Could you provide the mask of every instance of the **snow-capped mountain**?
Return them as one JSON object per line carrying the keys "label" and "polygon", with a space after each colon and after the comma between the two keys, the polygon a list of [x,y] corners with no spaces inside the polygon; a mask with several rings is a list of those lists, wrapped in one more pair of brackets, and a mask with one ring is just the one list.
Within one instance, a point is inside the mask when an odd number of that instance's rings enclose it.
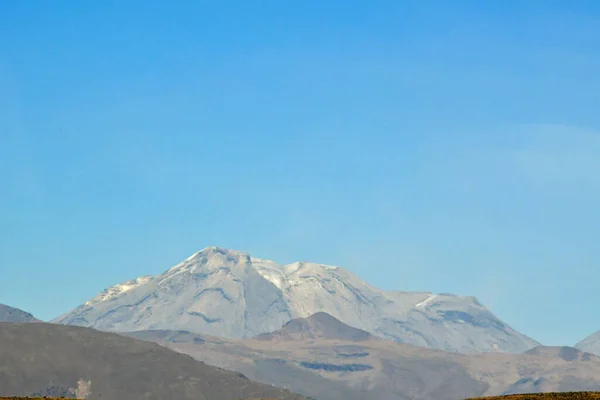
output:
{"label": "snow-capped mountain", "polygon": [[588,352],[600,356],[600,331],[598,331],[577,343],[574,347],[582,351]]}
{"label": "snow-capped mountain", "polygon": [[464,352],[487,351],[522,352],[537,345],[535,341],[512,329],[497,318],[473,297],[414,292],[384,291],[371,286],[343,268],[305,262],[280,265],[272,261],[255,258],[246,253],[209,246],[156,277],[145,276],[113,286],[79,307],[57,318],[52,322],[84,326],[113,331],[155,330],[159,329],[184,330],[231,338],[246,338],[277,330],[293,318],[305,318],[322,310],[347,324],[379,336],[419,346]]}

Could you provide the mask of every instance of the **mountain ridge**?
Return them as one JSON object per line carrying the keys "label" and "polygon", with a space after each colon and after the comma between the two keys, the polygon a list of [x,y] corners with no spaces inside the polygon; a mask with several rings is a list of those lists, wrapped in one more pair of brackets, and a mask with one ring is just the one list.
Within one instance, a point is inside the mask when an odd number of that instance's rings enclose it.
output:
{"label": "mountain ridge", "polygon": [[229,338],[249,338],[260,334],[277,330],[294,318],[305,318],[321,310],[349,325],[378,336],[420,346],[465,352],[494,351],[521,352],[540,344],[534,340],[514,330],[496,317],[472,296],[461,296],[423,292],[384,291],[376,288],[341,267],[307,262],[296,262],[284,265],[265,259],[253,257],[249,253],[212,246],[198,252],[156,276],[144,276],[115,285],[73,310],[56,318],[51,322],[85,326],[111,331],[129,331],[167,329],[184,330]]}
{"label": "mountain ridge", "polygon": [[574,347],[580,350],[584,351],[600,356],[600,331],[597,331],[575,344]]}
{"label": "mountain ridge", "polygon": [[4,304],[0,304],[0,322],[43,322],[36,318],[30,313],[17,308],[12,307]]}
{"label": "mountain ridge", "polygon": [[359,341],[352,335],[343,334],[357,330],[330,316],[317,313],[309,317],[291,321],[278,331],[248,339],[227,339],[203,335],[157,332],[131,332],[122,334],[156,342],[209,364],[240,372],[254,380],[287,388],[303,395],[326,400],[361,400],[367,398],[391,400],[456,400],[468,397],[543,391],[600,390],[600,358],[570,347],[538,346],[522,354],[492,353],[461,354],[403,344],[373,336]]}

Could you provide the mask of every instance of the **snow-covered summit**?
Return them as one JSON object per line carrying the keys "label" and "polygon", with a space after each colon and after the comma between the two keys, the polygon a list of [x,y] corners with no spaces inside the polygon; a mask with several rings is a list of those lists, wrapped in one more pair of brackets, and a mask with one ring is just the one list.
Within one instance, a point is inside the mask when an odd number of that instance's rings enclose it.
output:
{"label": "snow-covered summit", "polygon": [[382,337],[421,346],[460,351],[496,351],[521,352],[539,344],[515,331],[499,320],[473,297],[423,292],[384,291],[370,285],[349,271],[339,267],[307,262],[298,262],[282,265],[270,260],[253,257],[247,253],[213,246],[205,248],[157,276],[145,276],[113,286],[74,310],[56,318],[54,322],[86,326],[102,330],[125,331],[158,329],[183,330],[233,338],[246,338],[279,329],[292,319],[304,318],[319,312],[325,312],[346,324]]}

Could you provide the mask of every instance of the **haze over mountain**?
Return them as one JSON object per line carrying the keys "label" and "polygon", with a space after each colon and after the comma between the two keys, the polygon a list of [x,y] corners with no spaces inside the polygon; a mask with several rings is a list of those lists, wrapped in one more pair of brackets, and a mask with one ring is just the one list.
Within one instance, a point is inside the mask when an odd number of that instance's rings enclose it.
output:
{"label": "haze over mountain", "polygon": [[8,306],[9,305],[0,304],[0,322],[41,322],[36,318],[32,314],[16,308]]}
{"label": "haze over mountain", "polygon": [[89,301],[53,320],[58,323],[85,326],[103,330],[120,331],[153,330],[161,329],[190,331],[230,338],[247,338],[279,329],[291,319],[307,317],[319,311],[323,311],[350,325],[376,335],[415,345],[465,352],[490,351],[521,352],[538,345],[536,341],[514,330],[496,317],[473,297],[419,292],[386,291],[375,288],[343,268],[306,262],[281,265],[269,260],[256,258],[242,252],[209,246],[158,276],[144,276],[110,287]]}
{"label": "haze over mountain", "polygon": [[573,348],[537,346],[524,354],[490,353],[463,354],[412,346],[377,337],[347,325],[336,319],[323,313],[318,313],[307,318],[292,320],[280,330],[248,339],[231,339],[177,332],[168,334],[164,331],[122,333],[125,335],[152,340],[210,364],[241,372],[251,379],[287,388],[295,392],[323,400],[362,400],[368,398],[387,400],[460,400],[464,398],[513,393],[551,391],[600,390],[600,358]]}
{"label": "haze over mountain", "polygon": [[89,399],[126,399],[130,400],[153,399],[220,399],[237,400],[247,398],[278,398],[292,400],[301,400],[299,396],[278,388],[253,382],[238,373],[227,371],[198,362],[187,356],[155,344],[111,333],[98,331],[86,328],[42,323],[0,323],[0,396],[52,396],[85,397]]}
{"label": "haze over mountain", "polygon": [[574,347],[583,351],[586,351],[600,356],[600,331],[596,332],[577,343]]}

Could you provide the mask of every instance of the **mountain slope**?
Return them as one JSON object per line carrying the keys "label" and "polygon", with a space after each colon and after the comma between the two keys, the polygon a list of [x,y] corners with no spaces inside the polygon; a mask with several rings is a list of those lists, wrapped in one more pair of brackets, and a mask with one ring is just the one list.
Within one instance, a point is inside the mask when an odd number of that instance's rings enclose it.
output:
{"label": "mountain slope", "polygon": [[0,322],[41,322],[31,314],[16,308],[11,307],[6,305],[0,304]]}
{"label": "mountain slope", "polygon": [[260,334],[253,339],[260,340],[316,340],[320,339],[333,340],[364,341],[370,339],[373,335],[363,330],[357,329],[343,323],[329,314],[322,312],[318,312],[306,318],[293,319],[287,323],[280,329],[273,332]]}
{"label": "mountain slope", "polygon": [[376,335],[415,345],[465,352],[478,351],[522,352],[539,344],[535,341],[517,332],[498,319],[473,297],[411,292],[385,291],[373,287],[343,268],[300,262],[282,266],[271,261],[255,258],[245,253],[214,247],[209,247],[195,254],[183,262],[155,277],[146,276],[114,286],[74,310],[56,318],[53,322],[84,326],[113,331],[157,330],[164,329],[184,330],[231,338],[247,338],[278,329],[292,319],[307,317],[321,310],[350,325]]}
{"label": "mountain slope", "polygon": [[595,354],[600,356],[600,330],[577,343],[574,347],[580,350]]}
{"label": "mountain slope", "polygon": [[155,344],[125,337],[115,334],[83,328],[42,323],[0,323],[0,394],[7,396],[74,396],[84,391],[88,399],[232,399],[262,397],[279,398],[293,400],[301,397],[280,389],[250,381],[238,373],[230,372],[195,361],[191,358]]}
{"label": "mountain slope", "polygon": [[[354,335],[347,337],[346,333],[355,330],[330,316],[318,315],[289,322],[286,326],[303,327],[299,330],[284,328],[276,332],[249,339],[226,339],[202,335],[190,336],[190,342],[177,334],[169,335],[161,332],[160,337],[173,337],[178,339],[177,343],[153,337],[157,342],[210,364],[238,371],[255,380],[287,388],[293,391],[322,400],[359,400],[367,398],[390,400],[461,400],[468,397],[514,393],[547,391],[600,390],[600,358],[571,348],[549,347],[539,346],[524,354],[488,353],[462,354],[411,346],[372,336],[357,341]],[[149,338],[153,336],[145,332],[131,332],[124,335]],[[290,330],[293,334],[300,331],[301,335],[289,335]]]}

